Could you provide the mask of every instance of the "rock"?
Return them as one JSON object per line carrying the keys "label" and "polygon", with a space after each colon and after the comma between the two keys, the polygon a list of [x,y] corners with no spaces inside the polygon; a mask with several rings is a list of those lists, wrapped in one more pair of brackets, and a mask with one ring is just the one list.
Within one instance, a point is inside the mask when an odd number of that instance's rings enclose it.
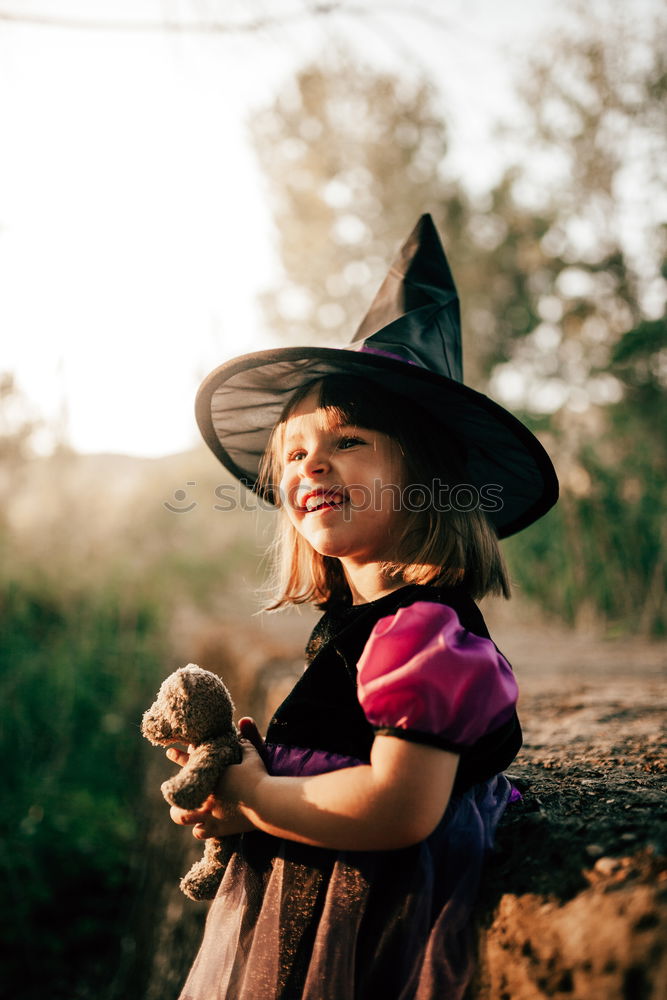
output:
{"label": "rock", "polygon": [[479,1000],[607,1000],[660,1000],[667,995],[667,911],[656,885],[625,886],[611,894],[598,885],[589,889],[562,905],[531,895],[503,897],[492,924],[483,934],[480,949],[480,966],[474,996]]}
{"label": "rock", "polygon": [[612,874],[619,869],[620,863],[617,859],[606,857],[601,857],[595,862],[594,870],[603,876],[607,876]]}
{"label": "rock", "polygon": [[[667,803],[664,792],[665,731],[660,686],[634,679],[607,690],[578,686],[576,714],[569,706],[574,695],[537,689],[522,701],[522,715],[528,738],[511,771],[513,783],[521,788],[524,799],[508,807],[498,832],[496,851],[486,872],[477,915],[478,971],[467,996],[472,1000],[664,1000],[667,993]],[[605,711],[606,698],[618,704],[615,713]],[[621,756],[613,760],[612,747]]]}

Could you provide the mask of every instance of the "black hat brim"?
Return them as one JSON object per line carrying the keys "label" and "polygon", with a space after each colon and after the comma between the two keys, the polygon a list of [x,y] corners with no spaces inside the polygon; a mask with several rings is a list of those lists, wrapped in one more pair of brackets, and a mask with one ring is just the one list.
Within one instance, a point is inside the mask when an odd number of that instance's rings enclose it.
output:
{"label": "black hat brim", "polygon": [[371,353],[332,348],[294,347],[257,352],[236,358],[215,369],[202,383],[196,399],[196,419],[205,441],[222,464],[248,488],[256,491],[259,466],[272,430],[292,394],[303,385],[331,374],[356,375],[371,379],[397,394],[413,400],[434,417],[434,424],[454,434],[466,446],[466,482],[499,501],[498,509],[486,511],[500,538],[507,537],[532,524],[554,505],[558,497],[558,482],[551,460],[537,438],[513,415],[486,396],[457,381],[393,358]]}

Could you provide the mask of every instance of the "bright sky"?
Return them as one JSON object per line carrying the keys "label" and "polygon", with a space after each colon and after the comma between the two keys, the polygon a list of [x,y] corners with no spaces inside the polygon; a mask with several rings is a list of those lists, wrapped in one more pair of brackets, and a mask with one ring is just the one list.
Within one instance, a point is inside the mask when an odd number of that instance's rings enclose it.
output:
{"label": "bright sky", "polygon": [[416,62],[430,68],[441,83],[450,120],[454,161],[471,181],[481,184],[499,167],[488,133],[499,115],[510,113],[511,73],[517,70],[517,53],[547,26],[557,5],[526,0],[423,0],[420,8],[451,17],[451,36],[404,14],[387,12],[397,4],[368,0],[373,18],[329,17],[253,35],[208,35],[83,30],[3,21],[2,14],[15,13],[104,20],[184,18],[221,9],[236,12],[240,20],[264,9],[275,13],[298,5],[296,0],[237,4],[107,0],[0,0],[0,370],[12,370],[30,401],[47,417],[66,410],[69,441],[79,451],[158,455],[187,449],[197,440],[192,403],[198,382],[209,370],[232,356],[269,345],[254,298],[277,278],[279,266],[272,243],[272,221],[261,178],[245,136],[249,110],[266,105],[292,72],[323,48],[334,27],[349,34],[366,56],[406,74]]}

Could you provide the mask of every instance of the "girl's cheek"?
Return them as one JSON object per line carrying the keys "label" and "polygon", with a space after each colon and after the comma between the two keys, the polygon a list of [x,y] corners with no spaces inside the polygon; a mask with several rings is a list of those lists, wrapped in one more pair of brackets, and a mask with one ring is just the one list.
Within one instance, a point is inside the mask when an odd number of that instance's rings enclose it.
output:
{"label": "girl's cheek", "polygon": [[299,521],[295,517],[293,513],[289,507],[286,510],[286,516],[288,520],[297,531],[301,533],[301,527]]}
{"label": "girl's cheek", "polygon": [[299,520],[296,516],[290,502],[290,497],[293,492],[293,485],[286,476],[279,482],[279,492],[281,508],[284,514],[293,526],[299,530],[300,526]]}
{"label": "girl's cheek", "polygon": [[287,476],[283,474],[278,484],[278,490],[281,506],[287,511],[289,511],[289,505],[288,501],[289,495],[289,482]]}

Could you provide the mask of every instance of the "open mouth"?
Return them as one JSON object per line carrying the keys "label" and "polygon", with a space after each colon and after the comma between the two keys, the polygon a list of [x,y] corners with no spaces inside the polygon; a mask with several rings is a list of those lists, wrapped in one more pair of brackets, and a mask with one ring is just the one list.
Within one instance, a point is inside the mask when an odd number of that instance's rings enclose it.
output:
{"label": "open mouth", "polygon": [[297,505],[297,509],[302,513],[309,514],[328,509],[341,509],[348,501],[344,494],[340,491],[334,491],[308,493]]}

